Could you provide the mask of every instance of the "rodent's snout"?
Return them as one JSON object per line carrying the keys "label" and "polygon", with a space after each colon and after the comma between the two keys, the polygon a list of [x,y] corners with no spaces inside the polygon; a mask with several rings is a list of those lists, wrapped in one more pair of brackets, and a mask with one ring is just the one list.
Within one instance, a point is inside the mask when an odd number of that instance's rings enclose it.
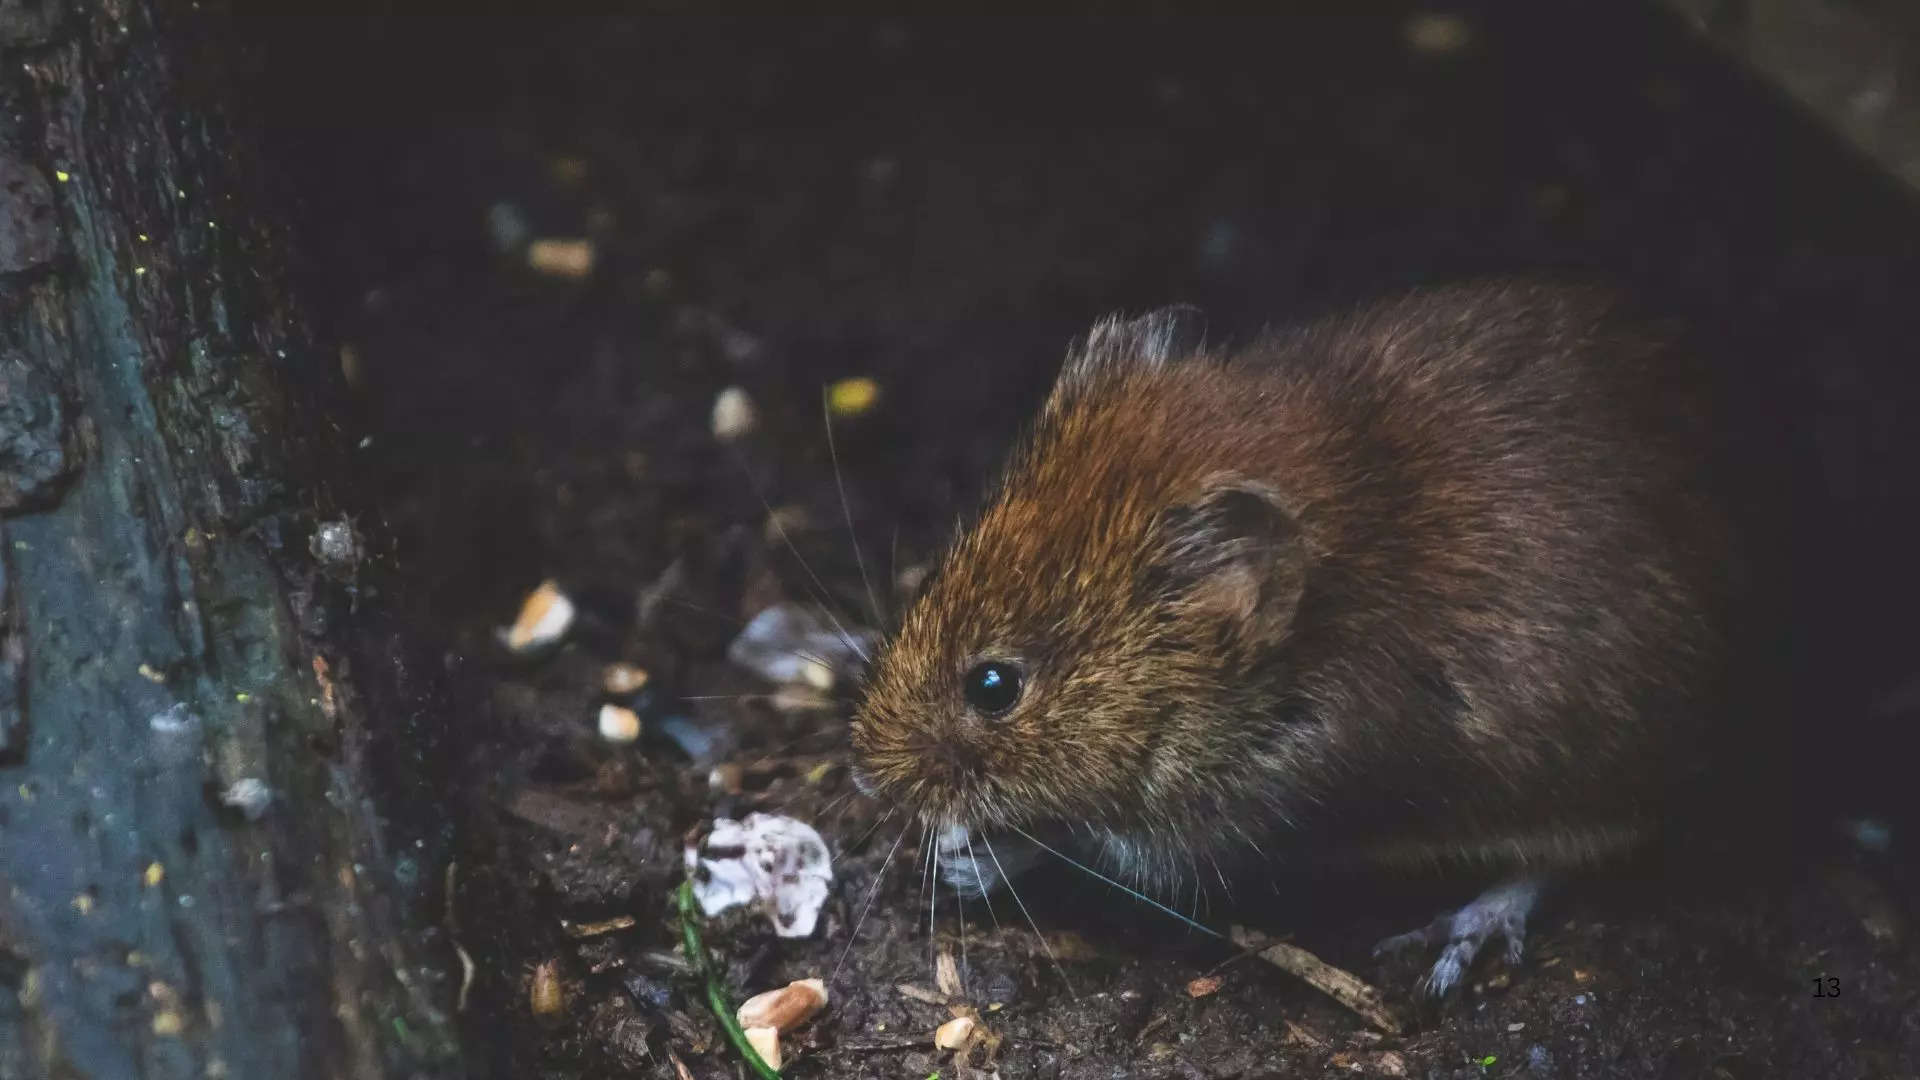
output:
{"label": "rodent's snout", "polygon": [[989,751],[980,741],[987,733],[974,730],[978,725],[917,703],[903,704],[869,687],[869,695],[854,716],[852,731],[856,782],[865,795],[932,820],[983,825],[986,809],[992,802]]}
{"label": "rodent's snout", "polygon": [[876,737],[868,728],[863,736],[857,726],[855,744],[857,762],[853,772],[856,784],[867,797],[900,804],[927,817],[966,821],[974,817],[966,809],[979,804],[985,764],[979,752],[962,741],[930,738],[898,741]]}

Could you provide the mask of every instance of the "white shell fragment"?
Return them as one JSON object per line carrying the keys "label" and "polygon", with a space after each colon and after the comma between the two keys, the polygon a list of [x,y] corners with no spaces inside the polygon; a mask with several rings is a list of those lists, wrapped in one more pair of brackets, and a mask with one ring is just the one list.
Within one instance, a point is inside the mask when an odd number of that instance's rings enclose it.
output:
{"label": "white shell fragment", "polygon": [[571,626],[576,614],[574,603],[549,579],[528,594],[512,627],[501,630],[501,638],[508,648],[516,652],[523,652],[555,642],[564,635]]}
{"label": "white shell fragment", "polygon": [[790,1031],[811,1019],[825,1007],[829,998],[823,979],[814,978],[794,981],[785,987],[755,995],[742,1004],[737,1011],[736,1018],[743,1028],[768,1027],[781,1032]]}
{"label": "white shell fragment", "polygon": [[877,636],[870,630],[836,623],[810,607],[787,603],[762,609],[728,647],[729,661],[773,683],[803,684],[824,692],[834,687],[839,671],[851,668],[871,652]]}
{"label": "white shell fragment", "polygon": [[771,1027],[749,1027],[743,1029],[743,1033],[749,1043],[767,1065],[776,1071],[782,1068],[778,1031]]}
{"label": "white shell fragment", "polygon": [[630,744],[639,738],[642,727],[640,718],[634,710],[612,704],[605,704],[600,709],[598,721],[599,732],[606,741],[617,744]]}
{"label": "white shell fragment", "polygon": [[720,818],[699,846],[685,849],[686,865],[692,877],[694,895],[708,917],[737,906],[753,905],[766,914],[778,937],[806,937],[813,933],[832,880],[831,860],[826,845],[812,826],[786,816],[754,813],[742,821]]}
{"label": "white shell fragment", "polygon": [[937,1049],[953,1051],[964,1049],[970,1042],[978,1023],[970,1017],[961,1016],[950,1020],[940,1026],[935,1033],[934,1041]]}
{"label": "white shell fragment", "polygon": [[753,430],[756,420],[756,411],[752,400],[744,390],[736,386],[730,386],[721,391],[715,400],[712,411],[711,426],[714,437],[725,441],[741,438]]}

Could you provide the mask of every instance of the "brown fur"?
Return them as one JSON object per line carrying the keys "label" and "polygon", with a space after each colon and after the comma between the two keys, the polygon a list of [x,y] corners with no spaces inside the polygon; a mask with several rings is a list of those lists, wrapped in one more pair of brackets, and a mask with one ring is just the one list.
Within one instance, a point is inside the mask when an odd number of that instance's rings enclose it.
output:
{"label": "brown fur", "polygon": [[[1412,294],[1217,356],[1181,336],[1188,324],[1178,313],[1101,324],[1071,356],[1029,440],[976,525],[959,538],[879,662],[854,725],[854,746],[870,788],[933,819],[972,826],[1091,827],[1132,873],[1164,880],[1194,860],[1297,849],[1396,862],[1462,860],[1564,865],[1622,848],[1654,814],[1672,763],[1715,701],[1722,663],[1727,533],[1705,495],[1708,432],[1685,356],[1623,317],[1605,293],[1535,284],[1493,282]],[[1024,696],[1008,715],[989,720],[966,707],[960,679],[981,658],[1018,660],[1029,674]]]}

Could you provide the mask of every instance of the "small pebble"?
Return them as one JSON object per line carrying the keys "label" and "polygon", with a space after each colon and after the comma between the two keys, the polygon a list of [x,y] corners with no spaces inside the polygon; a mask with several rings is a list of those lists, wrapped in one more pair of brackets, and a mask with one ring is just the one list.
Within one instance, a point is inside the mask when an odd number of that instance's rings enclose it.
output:
{"label": "small pebble", "polygon": [[598,724],[600,734],[606,741],[617,744],[631,744],[640,737],[642,726],[638,714],[631,709],[613,704],[604,704],[600,710]]}
{"label": "small pebble", "polygon": [[878,401],[880,389],[876,381],[867,377],[856,377],[838,380],[830,386],[828,393],[829,408],[836,417],[853,417],[869,412]]}
{"label": "small pebble", "polygon": [[1471,42],[1473,34],[1471,26],[1465,18],[1456,14],[1430,12],[1418,14],[1408,19],[1403,26],[1403,34],[1408,47],[1419,53],[1435,55],[1457,52]]}
{"label": "small pebble", "polygon": [[756,411],[753,403],[746,391],[738,387],[727,387],[718,394],[713,405],[711,419],[711,429],[715,437],[724,441],[731,441],[743,437],[752,431],[756,423]]}
{"label": "small pebble", "polygon": [[576,280],[583,279],[591,274],[595,261],[595,249],[592,241],[582,238],[541,238],[528,243],[526,256],[528,265],[536,272],[548,276]]}
{"label": "small pebble", "polygon": [[1186,987],[1186,991],[1189,997],[1196,999],[1212,995],[1220,990],[1224,984],[1224,979],[1219,976],[1204,976],[1191,980]]}
{"label": "small pebble", "polygon": [[557,961],[549,960],[536,965],[529,980],[529,1003],[531,1012],[537,1016],[551,1016],[560,1012],[564,1006],[564,988],[559,975]]}
{"label": "small pebble", "polygon": [[835,682],[835,674],[833,668],[826,663],[813,659],[807,659],[800,670],[802,680],[814,688],[823,692],[831,690]]}
{"label": "small pebble", "polygon": [[340,366],[343,378],[350,388],[359,389],[365,385],[365,371],[359,351],[352,344],[342,344],[339,351]]}
{"label": "small pebble", "polygon": [[648,671],[635,665],[624,663],[614,663],[607,666],[603,674],[603,689],[608,694],[622,697],[633,694],[647,686],[650,678]]}
{"label": "small pebble", "polygon": [[576,610],[572,602],[551,579],[542,583],[525,598],[516,621],[503,635],[506,646],[516,652],[524,652],[556,641],[566,633],[575,618]]}

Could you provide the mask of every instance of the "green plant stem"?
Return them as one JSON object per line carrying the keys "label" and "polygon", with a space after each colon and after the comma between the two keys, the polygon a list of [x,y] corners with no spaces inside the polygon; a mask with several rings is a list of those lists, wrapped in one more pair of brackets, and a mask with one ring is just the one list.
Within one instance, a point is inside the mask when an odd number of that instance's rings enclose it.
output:
{"label": "green plant stem", "polygon": [[704,984],[708,1004],[730,1041],[755,1073],[764,1080],[779,1080],[781,1073],[764,1060],[747,1039],[728,1002],[698,933],[696,912],[691,881],[683,881],[677,892],[677,901],[684,946],[689,961]]}

